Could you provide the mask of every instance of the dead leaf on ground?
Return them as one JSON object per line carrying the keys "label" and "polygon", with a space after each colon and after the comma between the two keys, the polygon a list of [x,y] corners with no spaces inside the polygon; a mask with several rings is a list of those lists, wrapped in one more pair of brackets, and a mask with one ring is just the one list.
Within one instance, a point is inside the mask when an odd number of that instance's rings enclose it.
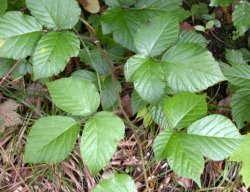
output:
{"label": "dead leaf on ground", "polygon": [[20,116],[16,111],[19,106],[14,100],[10,100],[10,99],[4,102],[5,103],[0,103],[0,132],[3,132],[5,128],[10,127],[15,127],[21,125],[23,123],[21,119],[20,120]]}
{"label": "dead leaf on ground", "polygon": [[100,12],[100,5],[98,0],[79,0],[80,4],[83,6],[85,10],[91,13],[96,13]]}

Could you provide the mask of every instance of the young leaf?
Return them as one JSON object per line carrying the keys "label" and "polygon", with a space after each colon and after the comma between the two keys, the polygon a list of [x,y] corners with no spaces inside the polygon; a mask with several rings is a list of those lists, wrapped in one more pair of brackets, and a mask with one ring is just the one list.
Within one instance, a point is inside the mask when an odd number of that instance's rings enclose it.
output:
{"label": "young leaf", "polygon": [[238,33],[239,33],[239,36],[243,35],[250,27],[250,3],[247,1],[240,1],[238,5],[236,5],[232,15],[232,19],[234,24],[236,28]]}
{"label": "young leaf", "polygon": [[244,138],[245,139],[241,142],[240,146],[230,158],[230,161],[236,161],[241,162],[243,163],[242,167],[240,171],[240,173],[243,177],[243,181],[245,184],[247,189],[250,185],[250,177],[249,173],[250,167],[250,159],[249,161],[250,153],[249,147],[250,145],[250,134],[248,134],[243,136]]}
{"label": "young leaf", "polygon": [[41,37],[42,35],[42,26],[32,17],[24,14],[20,12],[8,12],[1,17],[0,18],[0,57],[18,59],[22,59],[32,54],[35,48],[37,43]]}
{"label": "young leaf", "polygon": [[52,77],[50,76],[56,75],[63,70],[66,66],[71,57],[74,57],[78,55],[80,48],[80,42],[76,35],[72,32],[67,31],[59,32],[52,31],[43,36],[40,41],[39,41],[34,53],[32,60],[33,66],[34,78],[35,80],[43,78]]}
{"label": "young leaf", "polygon": [[250,105],[250,88],[248,87],[240,89],[233,95],[232,100],[232,113],[233,119],[236,123],[239,129],[240,129],[247,125],[250,121],[250,109],[249,111]]}
{"label": "young leaf", "polygon": [[90,119],[86,123],[82,135],[80,148],[81,154],[85,162],[93,175],[96,175],[109,161],[115,152],[117,146],[117,142],[124,138],[125,128],[123,121],[112,113],[103,111],[96,114]]}
{"label": "young leaf", "polygon": [[226,49],[226,51],[225,55],[227,60],[232,66],[240,64],[248,64],[244,61],[242,52],[240,50]]}
{"label": "young leaf", "polygon": [[55,105],[61,109],[74,115],[85,116],[89,115],[95,112],[99,106],[100,102],[100,97],[95,86],[87,80],[83,80],[71,77],[72,78],[65,78],[48,83],[47,84],[52,100]]}
{"label": "young leaf", "polygon": [[204,164],[204,160],[202,155],[197,145],[191,137],[184,133],[175,132],[169,129],[166,129],[159,134],[154,142],[154,152],[156,160],[159,161],[167,159],[170,166],[176,173],[183,177],[189,178],[193,179],[200,187],[200,176],[203,170]]}
{"label": "young leaf", "polygon": [[178,39],[176,43],[176,44],[193,43],[197,44],[203,47],[206,47],[207,43],[207,41],[204,37],[204,36],[195,32],[193,32],[184,30],[180,32]]}
{"label": "young leaf", "polygon": [[171,98],[167,99],[167,100],[164,106],[164,112],[166,116],[168,122],[171,128],[181,128],[186,127],[192,123],[196,120],[201,118],[205,116],[207,112],[207,105],[205,95],[197,95],[193,93],[185,92],[184,93],[180,93]]}
{"label": "young leaf", "polygon": [[241,141],[241,136],[237,128],[231,121],[231,120],[224,116],[213,114],[215,115],[210,115],[199,120],[195,122],[190,126],[188,128],[188,134],[192,135],[193,139],[197,144],[200,148],[203,155],[211,159],[216,161],[218,160],[222,160],[229,157],[239,146]]}
{"label": "young leaf", "polygon": [[155,17],[149,20],[147,24],[140,27],[135,36],[135,46],[137,50],[140,54],[152,57],[162,54],[173,42],[177,39],[179,31],[179,19],[175,15],[167,14],[162,14],[160,15]]}
{"label": "young leaf", "polygon": [[173,90],[178,92],[185,91],[195,92],[203,90],[221,81],[226,80],[222,73],[220,69],[219,65],[215,60],[210,52],[206,49],[195,44],[181,44],[175,46],[171,48],[163,55],[162,60],[167,62],[165,67],[167,74],[166,73],[167,80],[169,85]]}
{"label": "young leaf", "polygon": [[76,0],[26,0],[26,4],[31,13],[40,23],[48,28],[53,29],[70,29],[74,27],[78,21],[80,16],[81,10]]}
{"label": "young leaf", "polygon": [[248,65],[236,65],[224,71],[224,75],[227,77],[229,82],[236,86],[241,87],[246,87],[246,86],[250,87],[250,66]]}
{"label": "young leaf", "polygon": [[148,102],[155,102],[159,100],[164,93],[165,83],[165,81],[162,66],[162,62],[151,59],[149,59],[141,55],[135,55],[134,57],[130,58],[127,62],[125,66],[125,76],[127,81],[132,81],[134,84],[135,89],[142,98],[143,99]]}
{"label": "young leaf", "polygon": [[65,159],[69,154],[73,148],[77,137],[79,133],[80,129],[80,125],[76,121],[71,118],[64,116],[52,116],[48,117],[44,117],[36,121],[31,130],[27,139],[27,143],[25,147],[25,163],[56,163],[61,161]]}
{"label": "young leaf", "polygon": [[123,174],[115,174],[115,176],[113,178],[104,180],[99,183],[94,189],[92,192],[137,192],[137,190],[135,184],[133,180],[130,176]]}

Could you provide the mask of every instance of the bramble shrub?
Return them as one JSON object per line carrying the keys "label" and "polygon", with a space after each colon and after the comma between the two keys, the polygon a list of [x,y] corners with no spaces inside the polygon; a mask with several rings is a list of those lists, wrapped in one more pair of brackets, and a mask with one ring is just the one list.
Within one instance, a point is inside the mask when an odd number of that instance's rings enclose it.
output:
{"label": "bramble shrub", "polygon": [[[16,11],[4,11],[8,8],[1,7],[0,14],[0,61],[1,77],[17,62],[22,74],[30,73],[33,79],[42,81],[47,87],[53,104],[66,113],[62,115],[45,116],[37,120],[32,127],[27,139],[25,150],[25,163],[57,163],[65,159],[71,152],[80,134],[80,151],[84,161],[93,175],[98,174],[100,170],[106,166],[116,151],[118,141],[124,138],[126,123],[129,129],[137,130],[122,108],[121,99],[119,95],[123,81],[117,78],[114,72],[114,64],[128,51],[136,53],[125,61],[124,70],[125,81],[133,83],[134,89],[132,96],[132,109],[134,114],[146,109],[150,114],[146,117],[151,119],[163,129],[155,139],[153,145],[154,156],[156,161],[167,160],[172,170],[182,177],[190,178],[201,187],[200,176],[204,169],[205,158],[217,161],[229,158],[233,161],[243,161],[242,173],[245,184],[250,186],[250,178],[248,172],[250,164],[249,158],[249,135],[242,136],[238,130],[250,122],[250,80],[249,53],[247,49],[233,50],[226,50],[227,64],[216,61],[210,51],[206,47],[208,42],[201,33],[180,30],[180,22],[196,13],[196,8],[192,9],[195,13],[182,9],[182,0],[139,0],[135,1],[127,0],[104,0],[108,7],[100,16],[85,18],[81,17],[81,10],[76,0],[25,0],[27,8],[24,12]],[[227,80],[237,90],[232,97],[232,120],[225,116],[218,114],[212,114],[208,109],[207,96],[205,92],[208,88]],[[250,26],[250,3],[246,1],[241,1],[235,6],[232,19],[235,28],[234,39],[244,35]],[[130,192],[137,191],[134,182],[127,174],[116,174],[113,178],[100,182],[93,191],[125,191]],[[59,78],[58,74],[64,70],[71,57],[79,57],[83,63],[88,64],[89,68],[76,71],[69,77]],[[211,0],[210,6],[230,5],[233,0]],[[123,119],[111,112],[119,108],[123,113]],[[81,24],[85,25],[88,32],[81,35],[80,31]],[[212,19],[204,31],[211,29],[216,22]]]}

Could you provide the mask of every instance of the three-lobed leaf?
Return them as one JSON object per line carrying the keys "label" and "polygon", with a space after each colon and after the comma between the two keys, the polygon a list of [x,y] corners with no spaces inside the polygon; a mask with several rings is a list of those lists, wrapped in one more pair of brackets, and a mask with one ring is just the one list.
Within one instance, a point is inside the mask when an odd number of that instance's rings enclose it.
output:
{"label": "three-lobed leaf", "polygon": [[81,154],[85,162],[93,175],[95,175],[105,166],[106,166],[109,161],[115,152],[116,150],[118,141],[124,138],[125,128],[123,121],[112,113],[103,111],[97,113],[91,118],[86,122],[82,135],[80,148]]}
{"label": "three-lobed leaf", "polygon": [[101,181],[94,189],[93,192],[119,192],[135,192],[137,191],[136,186],[133,180],[130,176],[123,174],[115,174],[112,178]]}
{"label": "three-lobed leaf", "polygon": [[8,12],[1,17],[0,18],[0,57],[18,59],[22,59],[26,57],[31,55],[33,53],[37,43],[41,37],[42,35],[42,27],[36,20],[36,19],[30,16],[24,14],[20,12],[12,11],[13,12]]}
{"label": "three-lobed leaf", "polygon": [[181,176],[186,177],[193,179],[196,183],[200,185],[200,175],[202,172],[204,166],[204,162],[203,155],[213,160],[221,160],[226,158],[233,154],[233,153],[239,146],[242,139],[240,134],[235,125],[227,118],[221,115],[210,115],[192,123],[188,128],[187,133],[182,132],[178,132],[168,129],[166,129],[159,134],[154,142],[154,152],[156,160],[159,161],[166,159],[168,159],[170,165],[173,170]]}
{"label": "three-lobed leaf", "polygon": [[56,75],[63,71],[71,57],[75,57],[78,55],[80,48],[80,42],[77,36],[73,32],[67,31],[58,32],[52,31],[43,36],[40,41],[39,41],[32,58],[34,77],[35,80],[43,78],[52,77],[50,76]]}
{"label": "three-lobed leaf", "polygon": [[65,159],[69,154],[73,148],[77,137],[80,131],[80,125],[73,119],[69,117],[61,116],[52,116],[48,117],[44,117],[36,121],[31,130],[29,134],[27,139],[27,143],[25,147],[25,163],[56,163],[61,161]]}
{"label": "three-lobed leaf", "polygon": [[78,21],[80,16],[81,10],[76,0],[52,0],[54,1],[48,0],[26,0],[26,4],[32,15],[43,25],[48,28],[53,29],[70,29],[74,27]]}
{"label": "three-lobed leaf", "polygon": [[65,78],[51,82],[47,83],[48,89],[51,96],[54,104],[61,109],[74,115],[85,116],[89,115],[95,112],[99,106],[100,104],[100,96],[96,88],[93,84],[86,80],[85,80],[72,77],[68,78]]}

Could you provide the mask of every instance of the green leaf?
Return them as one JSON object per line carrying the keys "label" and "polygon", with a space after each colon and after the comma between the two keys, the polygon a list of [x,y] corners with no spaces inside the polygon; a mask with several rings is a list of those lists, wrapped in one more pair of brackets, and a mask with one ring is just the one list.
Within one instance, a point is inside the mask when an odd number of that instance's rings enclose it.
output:
{"label": "green leaf", "polygon": [[130,176],[123,174],[115,174],[114,178],[103,180],[94,188],[93,192],[137,192],[137,190],[135,184],[133,180]]}
{"label": "green leaf", "polygon": [[48,88],[54,104],[61,109],[74,115],[85,116],[89,115],[95,112],[99,106],[100,102],[100,97],[95,86],[87,80],[83,80],[71,77],[72,78],[65,78],[51,82],[47,83]]}
{"label": "green leaf", "polygon": [[249,161],[250,153],[249,147],[250,145],[250,134],[248,134],[243,136],[244,138],[245,139],[241,142],[240,146],[230,158],[230,161],[236,161],[241,162],[243,163],[242,167],[240,171],[240,173],[243,177],[243,181],[248,189],[250,185],[250,177],[249,173],[250,167],[250,159]]}
{"label": "green leaf", "polygon": [[12,71],[11,76],[15,78],[19,78],[27,74],[27,73],[32,74],[32,66],[28,61],[24,60],[23,60],[15,67],[16,68]]}
{"label": "green leaf", "polygon": [[244,64],[248,64],[244,61],[243,56],[243,55],[240,50],[226,49],[226,55],[225,53],[226,58],[230,65],[231,63],[232,67],[233,65]]}
{"label": "green leaf", "polygon": [[97,74],[94,72],[86,70],[82,69],[84,70],[78,70],[72,73],[71,77],[73,77],[86,80],[95,85],[97,89],[99,88],[98,83]]}
{"label": "green leaf", "polygon": [[8,1],[6,0],[1,0],[0,3],[0,16],[2,16],[4,14],[8,7]]}
{"label": "green leaf", "polygon": [[177,39],[179,31],[179,20],[175,15],[167,14],[162,14],[160,15],[155,17],[148,21],[147,25],[142,25],[137,32],[134,39],[136,48],[140,54],[152,57],[162,54],[173,42]]}
{"label": "green leaf", "polygon": [[204,36],[195,32],[193,32],[184,30],[180,32],[178,39],[176,43],[176,44],[193,43],[197,44],[203,47],[206,47],[207,43],[207,41]]}
{"label": "green leaf", "polygon": [[171,129],[166,129],[160,133],[157,137],[154,142],[154,152],[156,160],[159,161],[167,159],[170,166],[176,173],[183,177],[190,178],[194,180],[201,187],[200,180],[200,176],[203,170],[204,166],[204,160],[202,155],[198,147],[192,138],[188,135],[184,133],[173,132]]}
{"label": "green leaf", "polygon": [[164,112],[166,116],[168,122],[172,129],[173,128],[181,128],[186,127],[192,123],[196,120],[201,118],[205,116],[207,113],[207,109],[206,96],[204,95],[197,95],[193,93],[185,92],[184,93],[180,93],[171,98],[167,99],[167,100],[164,106]]}
{"label": "green leaf", "polygon": [[221,81],[226,80],[222,73],[220,69],[219,65],[215,60],[212,55],[207,49],[195,44],[181,44],[175,46],[171,48],[163,55],[162,60],[166,61],[166,65],[165,69],[167,74],[166,75],[168,84],[174,91],[179,92],[184,91],[195,92],[203,90]]}
{"label": "green leaf", "polygon": [[81,61],[88,65],[97,72],[101,75],[105,76],[109,75],[109,67],[108,67],[106,62],[103,59],[101,55],[99,50],[95,47],[90,47],[92,48],[91,50],[87,50],[85,49],[80,51],[80,54],[79,54]]}
{"label": "green leaf", "polygon": [[113,37],[116,42],[129,49],[133,51],[137,51],[136,50],[134,43],[134,36],[139,27],[142,23],[146,23],[148,16],[147,11],[143,10],[126,10],[119,8],[111,8],[104,12],[104,13],[101,18],[102,29],[104,34],[108,34],[112,32],[113,33]]}
{"label": "green leaf", "polygon": [[26,0],[26,3],[28,8],[31,12],[31,13],[40,23],[48,28],[53,29],[70,29],[74,27],[78,21],[80,16],[81,10],[76,0],[52,0],[54,1],[48,0]]}
{"label": "green leaf", "polygon": [[244,87],[249,86],[250,88],[250,66],[248,65],[236,65],[232,67],[231,67],[224,71],[224,75],[227,77],[229,82],[236,86],[240,87]]}
{"label": "green leaf", "polygon": [[[101,102],[103,109],[104,110],[108,110],[112,108],[116,104],[117,100],[117,96],[115,92],[114,87],[112,80],[111,76],[107,77],[103,80],[101,89],[100,93],[101,97]],[[121,92],[121,85],[119,81],[116,81],[116,86],[118,87],[118,91]]]}
{"label": "green leaf", "polygon": [[237,30],[239,36],[243,35],[250,27],[250,3],[246,1],[240,1],[238,5],[236,5],[234,10],[232,16],[233,23]]}
{"label": "green leaf", "polygon": [[7,12],[6,14],[1,17],[0,18],[0,57],[18,59],[22,59],[32,54],[36,46],[37,42],[38,42],[42,35],[42,26],[32,17],[24,14],[20,12]]}
{"label": "green leaf", "polygon": [[132,112],[134,116],[138,111],[139,111],[143,109],[145,107],[147,103],[142,99],[136,91],[133,91],[131,97]]}
{"label": "green leaf", "polygon": [[71,57],[75,57],[78,55],[80,47],[80,42],[76,35],[72,32],[67,31],[59,32],[52,31],[43,36],[40,41],[39,41],[34,53],[32,60],[33,66],[34,78],[35,80],[43,78],[52,77],[50,76],[56,75],[63,71]]}
{"label": "green leaf", "polygon": [[14,64],[14,60],[10,59],[2,58],[0,58],[0,78],[4,77],[8,72],[10,69]]}
{"label": "green leaf", "polygon": [[160,103],[154,106],[151,106],[149,110],[150,110],[151,115],[154,122],[160,126],[161,128],[166,129],[164,128],[168,128],[170,127],[168,122],[164,113],[164,105],[165,101],[169,98],[163,98]]}
{"label": "green leaf", "polygon": [[234,2],[232,1],[234,0],[211,0],[210,5],[211,6],[224,6],[229,5]]}
{"label": "green leaf", "polygon": [[134,4],[135,3],[134,0],[104,0],[107,5],[111,7],[114,6],[129,6]]}
{"label": "green leaf", "polygon": [[207,29],[203,26],[201,25],[197,25],[193,27],[195,28],[194,29],[198,31],[205,32],[206,30]]}
{"label": "green leaf", "polygon": [[161,0],[139,0],[138,2],[137,0],[136,7],[139,8],[156,8],[161,9],[167,11],[174,11],[178,10],[182,3],[182,0],[163,0],[165,1]]}
{"label": "green leaf", "polygon": [[206,14],[208,14],[209,10],[208,12],[208,8],[207,3],[199,3],[197,4],[193,4],[191,8],[192,15],[199,19],[203,19],[203,15]]}
{"label": "green leaf", "polygon": [[80,148],[81,154],[85,162],[94,176],[105,166],[106,166],[109,161],[114,154],[115,153],[118,141],[124,138],[125,128],[123,121],[112,113],[103,111],[96,114],[90,119],[86,123],[82,135]]}
{"label": "green leaf", "polygon": [[40,119],[36,121],[31,130],[27,139],[27,143],[25,147],[25,163],[56,163],[61,161],[65,159],[69,154],[73,148],[80,130],[80,125],[76,121],[71,118],[63,116],[52,116],[46,117]]}
{"label": "green leaf", "polygon": [[239,146],[241,141],[241,136],[237,128],[231,121],[231,120],[224,116],[215,114],[214,115],[210,115],[199,120],[195,122],[190,126],[188,128],[188,134],[192,135],[193,139],[197,144],[200,148],[203,155],[215,161],[222,160],[229,157]]}
{"label": "green leaf", "polygon": [[250,121],[250,109],[249,111],[250,105],[250,88],[243,88],[241,89],[240,89],[233,95],[232,100],[232,113],[233,119],[236,123],[239,129],[240,129],[247,125]]}
{"label": "green leaf", "polygon": [[136,55],[129,59],[125,65],[125,76],[127,81],[132,81],[134,84],[135,89],[142,98],[143,99],[148,102],[155,102],[159,100],[164,93],[165,84],[165,80],[162,67],[162,62],[151,59],[149,59],[143,56],[139,55]]}

